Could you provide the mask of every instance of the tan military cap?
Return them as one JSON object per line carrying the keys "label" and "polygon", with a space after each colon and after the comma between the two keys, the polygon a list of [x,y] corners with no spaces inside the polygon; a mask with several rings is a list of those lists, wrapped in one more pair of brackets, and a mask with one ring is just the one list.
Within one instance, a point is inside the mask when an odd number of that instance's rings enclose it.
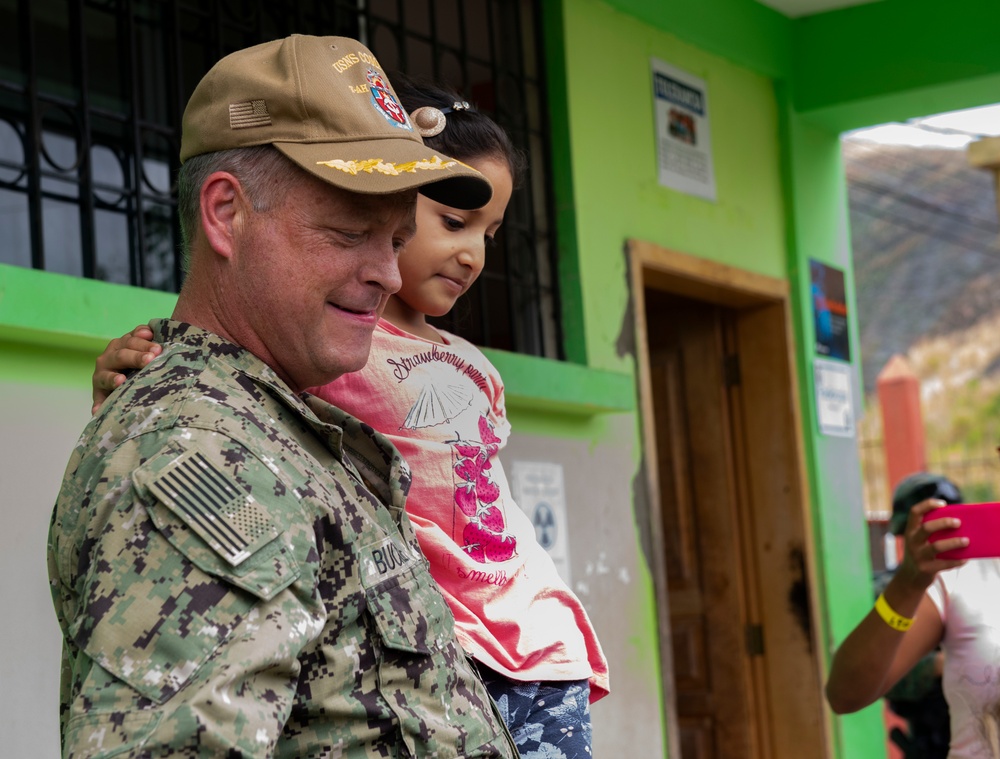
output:
{"label": "tan military cap", "polygon": [[271,144],[308,172],[339,188],[363,194],[382,194],[417,188],[433,199],[457,208],[479,208],[490,200],[492,189],[487,179],[470,167],[426,147],[416,132],[374,55],[362,43],[350,38],[294,35],[234,52],[217,62],[198,84],[187,105],[183,118],[180,162],[193,156],[229,149]]}

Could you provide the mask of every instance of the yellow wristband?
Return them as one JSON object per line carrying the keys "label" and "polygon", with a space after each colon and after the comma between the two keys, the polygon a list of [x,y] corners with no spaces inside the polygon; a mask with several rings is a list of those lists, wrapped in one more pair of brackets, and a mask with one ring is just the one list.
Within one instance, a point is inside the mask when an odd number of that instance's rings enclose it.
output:
{"label": "yellow wristband", "polygon": [[905,617],[900,615],[889,605],[883,594],[879,594],[874,607],[876,611],[885,623],[895,630],[904,632],[910,628],[915,619]]}

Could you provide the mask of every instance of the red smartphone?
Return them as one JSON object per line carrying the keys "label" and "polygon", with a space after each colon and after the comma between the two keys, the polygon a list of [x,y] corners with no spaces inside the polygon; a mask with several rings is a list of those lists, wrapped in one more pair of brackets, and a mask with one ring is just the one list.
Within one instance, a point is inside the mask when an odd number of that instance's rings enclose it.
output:
{"label": "red smartphone", "polygon": [[932,510],[922,518],[924,522],[945,517],[955,517],[961,520],[959,528],[943,530],[932,534],[929,538],[931,542],[954,537],[967,537],[970,543],[964,548],[941,552],[938,556],[945,559],[962,559],[1000,557],[1000,502],[972,504],[955,504]]}

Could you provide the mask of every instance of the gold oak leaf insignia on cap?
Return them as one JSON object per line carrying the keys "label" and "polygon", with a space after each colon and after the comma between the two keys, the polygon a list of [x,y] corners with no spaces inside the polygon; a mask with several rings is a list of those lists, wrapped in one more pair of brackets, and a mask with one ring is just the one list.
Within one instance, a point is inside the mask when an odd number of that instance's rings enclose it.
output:
{"label": "gold oak leaf insignia on cap", "polygon": [[272,122],[265,101],[260,99],[236,103],[232,103],[229,107],[230,125],[232,129],[239,129],[262,126],[270,126]]}
{"label": "gold oak leaf insignia on cap", "polygon": [[388,162],[378,158],[358,160],[351,160],[335,159],[317,162],[317,165],[321,165],[353,175],[378,173],[391,176],[398,176],[405,173],[414,173],[420,170],[447,170],[459,163],[455,161],[446,161],[437,156],[431,158],[401,163]]}

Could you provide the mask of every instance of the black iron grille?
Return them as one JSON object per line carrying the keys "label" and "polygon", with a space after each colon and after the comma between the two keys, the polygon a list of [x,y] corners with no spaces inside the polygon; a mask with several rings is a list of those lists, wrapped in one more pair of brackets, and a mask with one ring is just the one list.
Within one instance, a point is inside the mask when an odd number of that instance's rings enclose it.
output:
{"label": "black iron grille", "polygon": [[438,323],[480,345],[558,358],[560,346],[551,188],[548,173],[548,131],[538,12],[531,0],[310,0],[0,0],[0,215],[4,232],[0,252],[3,263],[176,293],[182,281],[175,190],[180,120],[185,102],[199,79],[218,58],[238,48],[295,33],[352,35],[369,45],[385,68],[446,82],[496,118],[529,156],[531,168],[525,184],[515,192],[501,233],[477,284],[449,316]]}

